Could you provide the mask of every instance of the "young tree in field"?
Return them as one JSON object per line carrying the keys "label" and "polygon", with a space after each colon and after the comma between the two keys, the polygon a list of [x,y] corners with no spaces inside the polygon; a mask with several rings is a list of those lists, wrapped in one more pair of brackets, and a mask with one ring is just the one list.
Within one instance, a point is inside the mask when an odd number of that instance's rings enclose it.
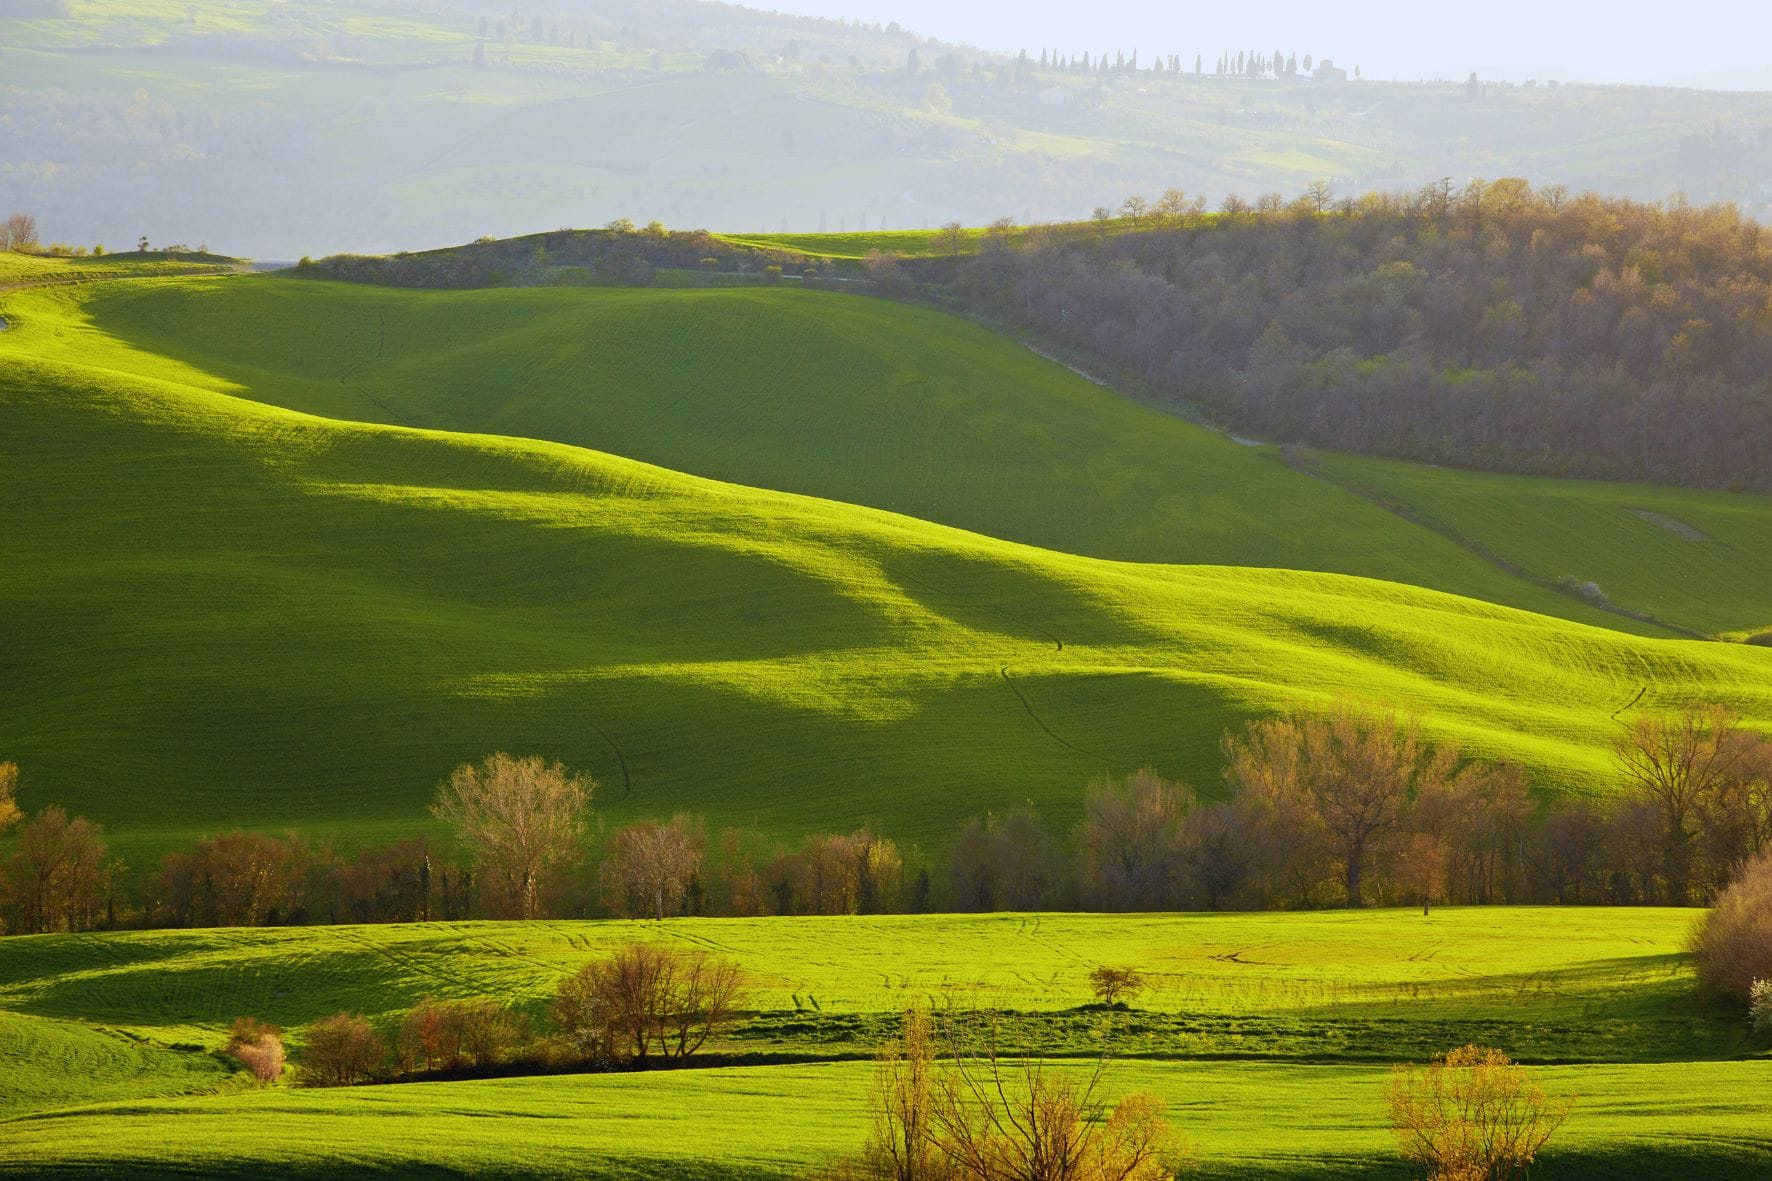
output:
{"label": "young tree in field", "polygon": [[701,868],[702,846],[686,817],[678,816],[665,825],[646,820],[619,830],[613,838],[603,870],[607,890],[630,917],[642,917],[649,913],[662,921],[668,907],[675,913]]}
{"label": "young tree in field", "polygon": [[1142,974],[1135,969],[1100,966],[1091,971],[1088,978],[1092,991],[1099,1003],[1111,1007],[1123,1001],[1129,1003],[1136,994],[1147,986],[1147,982]]}
{"label": "young tree in field", "polygon": [[1690,941],[1701,989],[1709,995],[1740,1003],[1751,1003],[1756,982],[1772,980],[1772,849],[1746,863],[1694,928]]}
{"label": "young tree in field", "polygon": [[10,762],[0,762],[0,837],[24,818],[16,803],[16,790],[19,772],[17,763]]}
{"label": "young tree in field", "polygon": [[1695,847],[1699,836],[1698,822],[1706,802],[1724,793],[1736,775],[1753,771],[1761,739],[1739,727],[1737,715],[1722,705],[1693,705],[1677,716],[1643,715],[1634,720],[1616,744],[1616,752],[1633,792],[1656,807],[1661,824],[1662,868],[1669,903],[1685,906],[1689,901]]}
{"label": "young tree in field", "polygon": [[26,934],[89,929],[98,919],[104,892],[114,867],[106,865],[107,848],[99,827],[78,816],[70,820],[61,807],[49,806],[19,827],[16,850],[3,869],[4,892],[12,912],[12,929]]}
{"label": "young tree in field", "polygon": [[1365,874],[1381,844],[1400,827],[1411,799],[1422,784],[1443,781],[1456,767],[1456,751],[1436,751],[1421,738],[1419,720],[1399,716],[1396,712],[1341,700],[1323,717],[1300,713],[1250,723],[1242,737],[1227,741],[1228,776],[1244,791],[1302,807],[1320,825],[1341,864],[1347,905],[1363,906]]}
{"label": "young tree in field", "polygon": [[948,256],[957,256],[963,251],[965,243],[965,226],[958,220],[948,222],[941,227],[939,240]]}
{"label": "young tree in field", "polygon": [[644,1064],[654,1056],[678,1061],[698,1051],[710,1037],[727,1027],[746,995],[742,970],[729,960],[652,944],[630,944],[603,959],[589,963],[561,984],[549,1016],[564,1041],[585,1055]]}
{"label": "young tree in field", "polygon": [[303,1081],[312,1086],[345,1086],[372,1081],[382,1073],[387,1059],[387,1047],[365,1017],[355,1014],[341,1013],[316,1022],[309,1027],[300,1061]]}
{"label": "young tree in field", "polygon": [[931,1113],[931,1136],[954,1177],[977,1181],[1170,1181],[1187,1158],[1185,1148],[1165,1117],[1163,1101],[1148,1092],[1132,1093],[1113,1105],[1101,1095],[1106,1060],[1086,1074],[1034,1060],[1010,1062],[999,1057],[993,1041],[979,1056],[956,1051],[952,1064],[941,1073]]}
{"label": "young tree in field", "polygon": [[868,1097],[872,1126],[863,1158],[867,1173],[883,1181],[944,1181],[952,1175],[932,1136],[932,1119],[938,1081],[934,1033],[929,1012],[912,1008],[903,1014],[900,1038],[886,1044],[878,1055]]}
{"label": "young tree in field", "polygon": [[592,779],[569,774],[562,765],[534,757],[518,758],[498,752],[477,765],[461,765],[441,787],[432,812],[452,825],[473,856],[483,881],[490,884],[498,912],[507,917],[534,918],[540,915],[542,887],[548,872],[577,853],[580,846],[587,807],[595,786]]}
{"label": "young tree in field", "polygon": [[1386,1088],[1387,1109],[1404,1157],[1426,1170],[1429,1181],[1506,1181],[1525,1176],[1529,1167],[1572,1109],[1573,1098],[1552,1098],[1530,1074],[1498,1050],[1471,1045],[1452,1051],[1423,1070],[1399,1064]]}
{"label": "young tree in field", "polygon": [[13,213],[4,222],[0,222],[0,248],[23,253],[34,250],[40,245],[39,234],[35,217],[24,213]]}

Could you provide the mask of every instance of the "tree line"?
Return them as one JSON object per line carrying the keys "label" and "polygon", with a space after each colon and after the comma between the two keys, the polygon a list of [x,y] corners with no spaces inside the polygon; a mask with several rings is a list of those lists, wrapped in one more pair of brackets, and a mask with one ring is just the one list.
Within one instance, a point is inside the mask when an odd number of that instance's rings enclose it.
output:
{"label": "tree line", "polygon": [[349,851],[298,833],[231,832],[202,838],[134,876],[109,855],[100,827],[51,805],[26,818],[15,805],[17,766],[0,763],[0,913],[10,933],[34,933],[116,927],[188,927],[429,921],[473,918],[742,916],[951,911],[1077,910],[1120,911],[1275,909],[1452,903],[1707,904],[1741,866],[1772,847],[1772,743],[1720,705],[1694,705],[1675,715],[1642,714],[1623,726],[1615,746],[1616,794],[1538,801],[1522,768],[1469,757],[1455,744],[1428,740],[1420,717],[1348,698],[1321,712],[1297,711],[1252,721],[1224,737],[1224,791],[1208,795],[1147,769],[1087,786],[1079,819],[1067,832],[1054,830],[1030,803],[966,820],[943,851],[908,849],[870,827],[787,842],[683,814],[610,827],[592,823],[593,782],[545,759],[501,754],[458,768],[440,788],[432,811],[455,835],[447,848],[424,835]]}
{"label": "tree line", "polygon": [[898,261],[923,292],[994,320],[1029,327],[1144,383],[1160,397],[1195,405],[1229,428],[1266,439],[1475,468],[1768,492],[1772,481],[1772,234],[1728,205],[1648,204],[1507,180],[1436,183],[1416,192],[1340,197],[1323,181],[1298,196],[1227,197],[1215,213],[1178,190],[1098,212],[1099,224],[1034,228],[990,238],[976,257]]}

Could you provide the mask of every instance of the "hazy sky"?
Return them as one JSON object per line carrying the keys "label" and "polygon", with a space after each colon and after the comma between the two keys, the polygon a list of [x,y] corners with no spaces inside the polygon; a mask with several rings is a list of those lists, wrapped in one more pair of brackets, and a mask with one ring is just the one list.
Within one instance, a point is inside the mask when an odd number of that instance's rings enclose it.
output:
{"label": "hazy sky", "polygon": [[1483,4],[1382,2],[1343,4],[1273,0],[1259,4],[1184,4],[1169,0],[984,0],[737,0],[776,11],[901,23],[927,36],[1004,50],[1056,47],[1068,52],[1132,49],[1205,55],[1209,67],[1218,50],[1256,47],[1326,57],[1375,78],[1464,77],[1473,69],[1501,76],[1656,82],[1772,89],[1772,12],[1763,0],[1679,5],[1579,0],[1491,0]]}

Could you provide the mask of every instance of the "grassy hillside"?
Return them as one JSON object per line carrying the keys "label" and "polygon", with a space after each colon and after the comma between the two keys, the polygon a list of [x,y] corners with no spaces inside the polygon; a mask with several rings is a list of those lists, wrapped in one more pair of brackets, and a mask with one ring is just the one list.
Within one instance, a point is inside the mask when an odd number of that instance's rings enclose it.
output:
{"label": "grassy hillside", "polygon": [[[55,800],[105,823],[139,865],[165,843],[235,824],[410,832],[445,771],[496,748],[544,752],[597,775],[610,818],[689,809],[787,834],[872,820],[901,838],[941,842],[959,817],[1030,798],[1066,824],[1091,776],[1150,764],[1214,789],[1219,734],[1252,713],[1354,690],[1426,709],[1437,734],[1528,764],[1550,790],[1607,791],[1614,714],[1647,689],[1643,709],[1716,698],[1772,722],[1772,650],[1645,639],[1393,583],[1291,571],[1118,564],[1032,548],[846,504],[717,483],[566,444],[329,420],[246,400],[236,382],[104,334],[87,316],[88,287],[10,295],[0,407],[0,495],[15,509],[0,577],[0,641],[11,666],[0,691],[0,748],[25,767],[25,804]],[[1224,539],[1253,511],[1295,512],[1304,544],[1383,553],[1376,539],[1318,509],[1252,481]],[[269,362],[307,375],[282,389],[351,391],[323,352],[323,322],[263,350]],[[198,311],[204,299],[258,298],[258,282],[179,285],[196,342],[225,339]],[[1105,406],[1155,432],[1169,422],[1063,383],[1045,395],[1079,423]],[[518,341],[503,367],[464,351],[483,383],[508,382],[555,337]],[[957,498],[960,471],[991,470],[958,448],[945,461],[909,465]],[[934,455],[977,405],[926,409]],[[459,308],[426,343],[475,340]],[[518,322],[550,292],[513,292],[505,314]],[[1200,449],[1267,471],[1265,460],[1206,439]],[[1036,390],[1052,369],[1010,350]],[[354,357],[367,361],[369,326],[354,318]],[[1202,515],[1236,498],[1214,488]],[[1006,496],[997,512],[1038,513]],[[873,304],[828,303],[862,316]]]}
{"label": "grassy hillside", "polygon": [[[386,1022],[422,996],[496,995],[532,1008],[586,957],[633,937],[719,950],[744,965],[758,984],[754,1011],[721,1048],[741,1053],[760,1046],[807,1056],[864,1055],[907,1002],[1006,1010],[1006,1036],[1018,1039],[1021,1018],[1040,1018],[1040,1046],[1088,1057],[1091,1017],[1073,1011],[1088,995],[1083,973],[1101,961],[1144,965],[1154,984],[1123,1023],[1111,1089],[1155,1088],[1197,1145],[1206,1176],[1401,1177],[1381,1115],[1385,1063],[1473,1037],[1566,1064],[1542,1070],[1548,1086],[1582,1096],[1546,1167],[1561,1177],[1758,1176],[1772,1156],[1762,1060],[1724,1060],[1744,1052],[1737,1027],[1693,1012],[1681,943],[1691,912],[1665,910],[1453,909],[1426,918],[1411,912],[1181,916],[966,916],[453,925],[34,937],[9,942],[0,980],[0,1174],[103,1168],[150,1176],[263,1169],[273,1159],[285,1175],[452,1174],[781,1177],[857,1145],[865,1125],[865,1061],[623,1075],[419,1084],[330,1092],[250,1091],[212,1055],[233,1016],[247,1011],[289,1026],[298,1045],[304,1023],[347,1006]],[[795,1135],[782,1136],[780,1112],[792,1105]],[[1199,1060],[1250,1053],[1266,1061]],[[152,1098],[204,1088],[202,1098]]]}
{"label": "grassy hillside", "polygon": [[[1113,559],[1329,570],[1421,585],[1584,621],[1633,626],[1503,572],[1428,531],[1286,468],[1271,452],[1242,448],[1190,424],[1130,403],[950,315],[881,301],[790,290],[413,292],[265,279],[249,283],[121,285],[44,314],[103,332],[81,338],[114,368],[156,376],[169,357],[209,375],[210,387],[333,418],[536,438],[587,447],[712,478],[872,506],[1051,549]],[[1742,598],[1764,600],[1738,615],[1742,627],[1772,613],[1768,592],[1743,589]],[[1758,528],[1772,537],[1772,501],[1759,501]]]}
{"label": "grassy hillside", "polygon": [[72,256],[38,255],[0,250],[0,290],[9,287],[147,277],[159,275],[204,274],[235,270],[243,265],[242,260],[216,255],[198,254],[167,256],[151,252]]}

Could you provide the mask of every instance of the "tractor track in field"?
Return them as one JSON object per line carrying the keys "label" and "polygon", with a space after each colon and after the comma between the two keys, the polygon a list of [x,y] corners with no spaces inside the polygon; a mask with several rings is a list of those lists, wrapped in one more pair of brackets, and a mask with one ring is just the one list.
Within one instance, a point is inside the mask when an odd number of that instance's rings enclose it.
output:
{"label": "tractor track in field", "polygon": [[1068,740],[1059,734],[1041,718],[1023,691],[1011,677],[1008,665],[1002,665],[1000,669],[1001,678],[1015,696],[1031,719],[1047,736],[1060,745],[1076,753],[1111,766],[1114,760],[1097,752],[1086,749]]}
{"label": "tractor track in field", "polygon": [[593,719],[587,718],[588,725],[608,744],[617,759],[622,778],[622,789],[619,801],[627,800],[631,792],[631,776],[629,766],[622,749],[603,726]]}
{"label": "tractor track in field", "polygon": [[[973,597],[962,595],[938,586],[907,572],[889,567],[883,563],[880,569],[890,578],[914,584],[929,592],[984,611],[1007,621],[1022,630],[1037,633],[1052,643],[1057,654],[1065,651],[1065,645],[1061,638],[1045,627]],[[1042,718],[1011,674],[1009,664],[998,666],[1001,679],[1014,695],[1024,711],[1040,730],[1059,745],[1085,757],[1112,766],[1113,760],[1102,754],[1082,747],[1063,737]]]}
{"label": "tractor track in field", "polygon": [[1539,577],[1496,553],[1421,509],[1356,481],[1335,477],[1306,455],[1282,450],[1282,461],[1293,470],[1359,497],[1407,522],[1434,534],[1511,577],[1559,595],[1572,598],[1594,609],[1664,629],[1684,638],[1710,640],[1711,636],[1614,603],[1596,591],[1592,596],[1573,590],[1567,585]]}

